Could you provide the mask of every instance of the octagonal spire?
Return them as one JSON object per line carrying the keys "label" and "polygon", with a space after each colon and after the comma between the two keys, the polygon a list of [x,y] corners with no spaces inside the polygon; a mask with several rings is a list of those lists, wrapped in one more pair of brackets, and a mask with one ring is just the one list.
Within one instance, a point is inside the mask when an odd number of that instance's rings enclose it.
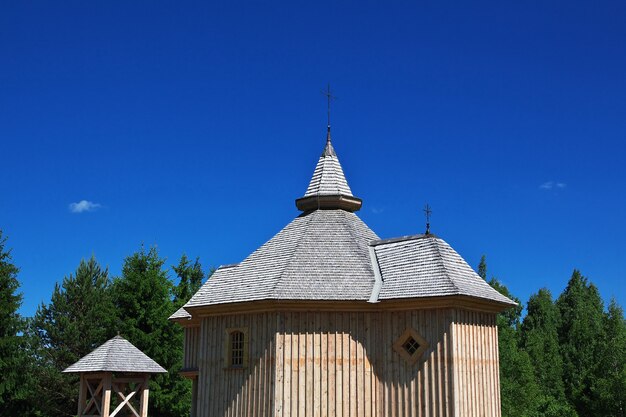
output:
{"label": "octagonal spire", "polygon": [[319,159],[308,187],[304,196],[296,200],[296,205],[299,210],[308,211],[319,209],[341,209],[352,212],[359,210],[362,204],[362,200],[354,196],[348,184],[331,141],[330,126],[327,131],[326,145]]}

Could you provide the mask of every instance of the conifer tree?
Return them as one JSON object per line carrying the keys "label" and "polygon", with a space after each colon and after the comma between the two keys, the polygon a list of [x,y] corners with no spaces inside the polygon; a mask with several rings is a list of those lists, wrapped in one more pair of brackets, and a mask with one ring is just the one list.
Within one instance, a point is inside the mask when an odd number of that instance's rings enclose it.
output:
{"label": "conifer tree", "polygon": [[37,365],[35,374],[37,379],[38,394],[35,400],[41,413],[47,417],[75,415],[78,387],[76,375],[61,373],[64,369],[115,335],[117,322],[116,315],[110,292],[110,281],[107,268],[103,269],[93,256],[88,261],[82,260],[74,273],[64,278],[61,284],[56,283],[49,305],[42,304],[36,312],[31,326]]}
{"label": "conifer tree", "polygon": [[188,415],[191,398],[191,388],[189,383],[178,374],[182,363],[183,334],[181,327],[167,319],[175,311],[174,298],[174,287],[164,267],[165,260],[160,257],[156,248],[152,247],[147,251],[143,248],[125,259],[122,270],[122,276],[114,281],[114,297],[121,322],[121,335],[166,369],[169,373],[156,375],[151,381],[150,404],[149,414],[162,417],[180,417]]}
{"label": "conifer tree", "polygon": [[179,308],[187,302],[199,289],[205,276],[200,263],[199,258],[196,258],[193,264],[185,254],[183,254],[177,266],[172,266],[172,268],[178,277],[179,281],[175,289],[175,294],[174,302],[177,308]]}
{"label": "conifer tree", "polygon": [[487,281],[487,273],[486,256],[482,254],[478,267],[478,274],[483,280]]}
{"label": "conifer tree", "polygon": [[535,379],[533,367],[530,358],[526,352],[519,348],[519,327],[522,308],[519,300],[510,293],[507,287],[494,278],[489,282],[497,291],[518,303],[518,306],[510,308],[501,313],[497,317],[500,370],[501,407],[503,417],[530,417],[535,415],[538,405],[538,399],[540,391]]}
{"label": "conifer tree", "polygon": [[527,304],[527,312],[521,327],[521,346],[529,355],[534,367],[536,379],[543,393],[551,395],[558,400],[565,400],[564,395],[562,361],[559,350],[558,329],[560,319],[558,310],[552,299],[549,289],[543,288],[531,296]]}
{"label": "conifer tree", "polygon": [[25,346],[23,333],[25,329],[25,321],[18,312],[22,302],[22,294],[18,292],[19,286],[17,275],[19,270],[13,263],[10,250],[6,248],[6,239],[0,229],[0,409],[4,414],[14,416],[25,416],[30,415],[29,396],[32,384],[30,362],[25,352]]}
{"label": "conifer tree", "polygon": [[626,417],[626,324],[622,309],[613,298],[604,317],[604,325],[605,339],[602,345],[598,368],[599,372],[593,381],[592,389],[594,400],[594,415],[600,415],[608,417]]}
{"label": "conifer tree", "polygon": [[603,302],[596,287],[588,282],[578,270],[574,270],[566,288],[559,298],[556,303],[560,313],[561,321],[558,329],[561,354],[563,361],[563,378],[566,397],[575,408],[580,416],[592,416],[595,401],[591,387],[599,371],[598,363],[602,353],[602,343],[605,339],[603,321]]}

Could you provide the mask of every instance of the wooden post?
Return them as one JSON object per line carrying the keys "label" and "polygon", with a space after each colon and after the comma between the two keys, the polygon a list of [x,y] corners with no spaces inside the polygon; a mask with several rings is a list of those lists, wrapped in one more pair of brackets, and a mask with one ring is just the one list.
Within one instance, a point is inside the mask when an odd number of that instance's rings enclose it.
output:
{"label": "wooden post", "polygon": [[109,417],[110,413],[111,395],[112,372],[106,372],[103,378],[103,384],[102,407],[102,417]]}
{"label": "wooden post", "polygon": [[198,389],[198,378],[193,376],[192,381],[192,399],[191,412],[190,417],[197,417],[197,411]]}
{"label": "wooden post", "polygon": [[149,388],[150,375],[146,373],[142,386],[140,400],[140,417],[147,417],[148,415]]}
{"label": "wooden post", "polygon": [[80,376],[79,394],[78,405],[78,409],[77,416],[80,417],[84,414],[84,408],[86,400],[86,388],[85,384],[86,384],[85,378],[83,373],[81,373]]}

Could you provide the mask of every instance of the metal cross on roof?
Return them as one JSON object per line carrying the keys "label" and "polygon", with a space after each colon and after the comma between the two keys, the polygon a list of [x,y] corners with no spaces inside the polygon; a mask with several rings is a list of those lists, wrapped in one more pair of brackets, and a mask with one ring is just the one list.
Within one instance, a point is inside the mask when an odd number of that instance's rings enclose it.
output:
{"label": "metal cross on roof", "polygon": [[330,84],[327,85],[327,89],[326,91],[322,90],[322,94],[327,97],[327,105],[328,129],[330,129],[330,106],[331,100],[336,99],[337,97],[333,95],[330,88]]}
{"label": "metal cross on roof", "polygon": [[430,234],[430,217],[432,213],[431,206],[430,208],[429,204],[426,204],[424,209],[423,210],[425,214],[426,218],[426,230],[425,234],[427,235]]}

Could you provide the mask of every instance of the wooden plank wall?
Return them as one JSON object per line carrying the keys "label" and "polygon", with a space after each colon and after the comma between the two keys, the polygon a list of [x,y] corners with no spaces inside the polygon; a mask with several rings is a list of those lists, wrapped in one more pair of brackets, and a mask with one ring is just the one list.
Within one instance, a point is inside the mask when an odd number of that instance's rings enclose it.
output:
{"label": "wooden plank wall", "polygon": [[[453,309],[433,309],[401,312],[291,312],[248,314],[204,318],[200,330],[198,416],[259,417],[454,417],[475,416],[500,417],[499,385],[497,363],[497,331],[495,327],[495,315],[460,311]],[[240,370],[225,369],[224,357],[227,328],[248,327],[250,339],[249,368]],[[429,348],[415,365],[410,365],[393,350],[392,344],[410,326],[429,342]]]}
{"label": "wooden plank wall", "polygon": [[[427,417],[453,417],[453,409],[444,404],[453,405],[451,355],[451,342],[447,330],[452,323],[453,310],[417,310],[405,312],[356,313],[308,312],[282,313],[278,314],[276,350],[276,395],[274,416],[279,417],[332,417]],[[412,327],[430,342],[429,348],[416,364],[410,365],[394,351],[392,344],[408,327]]]}
{"label": "wooden plank wall", "polygon": [[461,310],[456,310],[452,332],[454,351],[454,367],[455,417],[469,417],[478,416],[501,417],[498,351],[498,338],[495,314]]}
{"label": "wooden plank wall", "polygon": [[[238,417],[273,416],[274,380],[274,357],[275,317],[275,313],[261,313],[206,317],[201,321],[200,340],[198,388],[198,401],[197,408],[198,416],[207,417]],[[226,328],[247,327],[250,340],[249,367],[242,369],[227,369],[224,357],[226,346]]]}
{"label": "wooden plank wall", "polygon": [[184,332],[185,336],[184,341],[184,358],[183,369],[194,369],[198,367],[198,351],[200,347],[199,343],[200,341],[200,326],[196,326],[192,327],[186,327]]}

